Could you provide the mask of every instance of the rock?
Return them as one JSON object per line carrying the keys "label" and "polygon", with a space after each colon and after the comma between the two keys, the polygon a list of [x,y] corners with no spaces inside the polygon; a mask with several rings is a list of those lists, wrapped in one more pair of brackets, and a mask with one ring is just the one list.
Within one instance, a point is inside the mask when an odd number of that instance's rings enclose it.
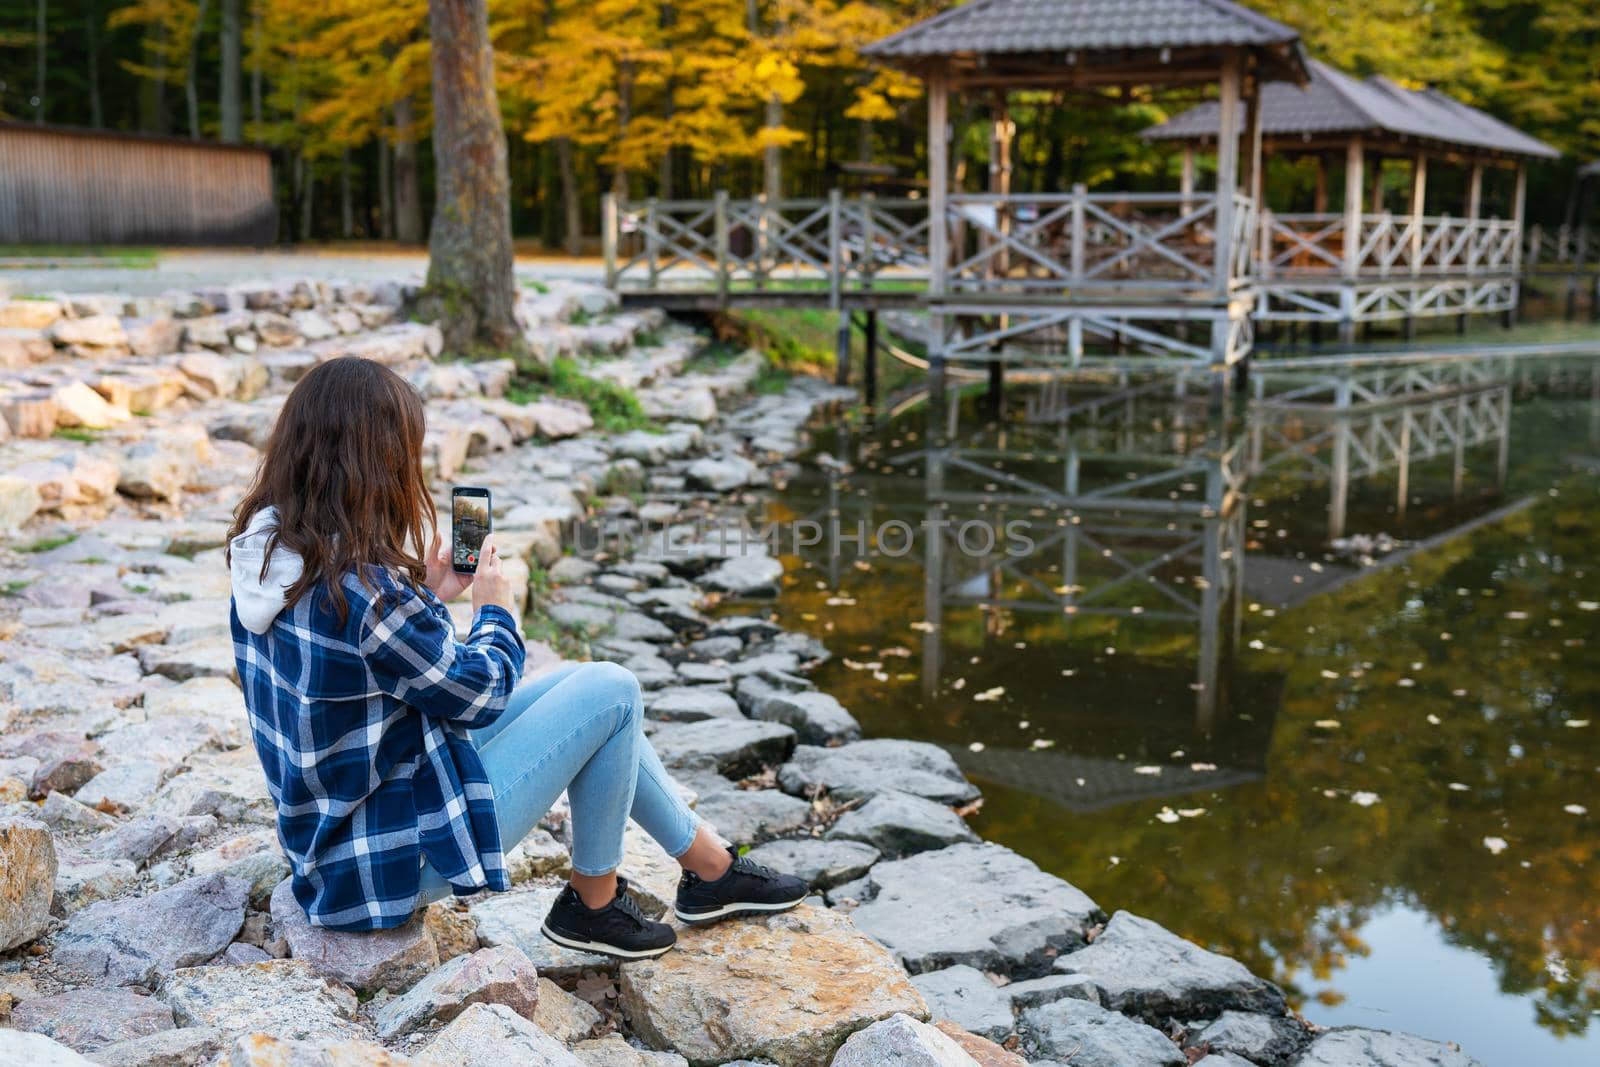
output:
{"label": "rock", "polygon": [[1283,993],[1276,985],[1252,975],[1242,964],[1199,947],[1151,921],[1119,910],[1092,944],[1057,960],[1054,968],[1061,973],[1085,975],[1095,983],[1107,1008],[1155,1020],[1171,1016],[1187,1019],[1212,1017],[1227,1009],[1281,1015],[1288,1007]]}
{"label": "rock", "polygon": [[170,1029],[104,1046],[96,1051],[95,1060],[103,1067],[191,1067],[209,1061],[224,1045],[223,1031],[213,1027],[183,1027]]}
{"label": "rock", "polygon": [[263,1033],[252,1033],[237,1037],[230,1050],[227,1067],[402,1067],[412,1062],[408,1059],[365,1040],[330,1041],[326,1040],[286,1040]]}
{"label": "rock", "polygon": [[760,675],[742,677],[737,688],[739,705],[754,719],[784,723],[794,729],[801,745],[821,745],[859,740],[862,728],[855,718],[832,695],[818,691],[790,691],[774,685]]}
{"label": "rock", "polygon": [[292,892],[290,880],[284,879],[272,893],[270,909],[275,929],[288,943],[291,957],[309,964],[316,972],[367,994],[382,989],[395,993],[408,988],[440,965],[436,946],[420,913],[396,928],[363,932],[344,932],[312,926]]}
{"label": "rock", "polygon": [[1012,1034],[1015,1024],[1011,999],[982,972],[965,964],[913,976],[913,983],[923,996],[933,1017],[948,1019],[970,1032],[999,1041]]}
{"label": "rock", "polygon": [[1253,1013],[1228,1010],[1192,1037],[1186,1044],[1214,1053],[1234,1053],[1256,1062],[1271,1063],[1286,1061],[1304,1045],[1307,1035],[1301,1026],[1287,1016],[1274,1017]]}
{"label": "rock", "polygon": [[0,327],[23,329],[47,329],[63,317],[64,309],[60,301],[40,298],[21,298],[0,301]]}
{"label": "rock", "polygon": [[648,916],[660,916],[675,903],[677,886],[683,869],[661,846],[631,820],[624,829],[624,854],[620,872],[626,876],[629,895]]}
{"label": "rock", "polygon": [[889,788],[950,805],[963,804],[978,798],[979,790],[966,780],[951,755],[931,743],[889,739],[869,739],[831,748],[804,745],[797,747],[791,760],[779,769],[778,782],[784,790],[801,796],[821,787],[838,801],[870,796]]}
{"label": "rock", "polygon": [[649,718],[670,722],[691,722],[709,719],[742,719],[743,714],[732,696],[719,689],[707,686],[675,686],[655,691],[646,696],[646,714]]}
{"label": "rock", "polygon": [[1078,1067],[1187,1067],[1187,1058],[1162,1032],[1118,1013],[1084,1001],[1066,999],[1027,1010],[1019,1019],[1025,1047],[1043,1058],[1058,1059]]}
{"label": "rock", "polygon": [[435,943],[439,959],[444,962],[476,951],[480,946],[475,923],[465,906],[454,897],[427,905],[423,910],[424,923]]}
{"label": "rock", "polygon": [[568,949],[555,944],[543,936],[540,929],[544,919],[560,890],[561,886],[541,886],[530,890],[494,894],[472,903],[468,909],[477,924],[478,937],[485,946],[512,945],[520,949],[534,964],[539,973],[557,980],[578,977],[584,970],[615,971],[617,961],[608,957]]}
{"label": "rock", "polygon": [[732,777],[739,777],[760,771],[764,765],[781,762],[794,745],[794,731],[784,725],[749,721],[708,720],[700,722],[662,725],[653,735],[652,740],[661,759],[668,767],[702,758],[714,764],[717,772]]}
{"label": "rock", "polygon": [[978,1035],[970,1033],[949,1020],[937,1019],[932,1024],[958,1045],[982,1067],[1028,1067],[1027,1061],[1020,1056]]}
{"label": "rock", "polygon": [[43,500],[36,486],[30,480],[11,474],[0,474],[0,532],[11,532],[17,530],[37,513],[43,506]]}
{"label": "rock", "polygon": [[103,1046],[173,1028],[173,1015],[169,1006],[159,999],[119,989],[84,988],[22,1002],[13,1012],[12,1025],[17,1029],[44,1034],[80,1052],[90,1052]]}
{"label": "rock", "polygon": [[802,878],[814,889],[825,889],[862,876],[880,857],[878,850],[864,843],[846,840],[826,840],[814,838],[794,838],[769,842],[751,849],[747,855],[753,861]]}
{"label": "rock", "polygon": [[536,1025],[563,1043],[569,1045],[587,1036],[602,1019],[601,1013],[585,1001],[567,992],[548,979],[540,976],[537,981],[538,987],[537,1003],[532,1018]]}
{"label": "rock", "polygon": [[144,357],[164,355],[179,350],[184,328],[174,319],[167,316],[123,318],[122,323],[127,345],[132,355]]}
{"label": "rock", "polygon": [[95,903],[76,913],[56,939],[53,954],[56,963],[97,982],[151,985],[161,973],[202,963],[224,950],[242,926],[248,886],[240,881],[216,874],[191,879],[145,897]]}
{"label": "rock", "polygon": [[53,395],[57,411],[57,426],[63,428],[107,429],[132,417],[126,410],[113,407],[96,391],[82,382],[76,382],[57,389]]}
{"label": "rock", "polygon": [[94,348],[113,348],[126,345],[127,339],[122,324],[116,317],[106,314],[92,314],[81,318],[57,320],[50,328],[51,339],[59,346],[82,346]]}
{"label": "rock", "polygon": [[28,817],[0,817],[0,953],[40,937],[49,928],[51,901],[58,865],[54,843],[50,830],[45,824]]}
{"label": "rock", "polygon": [[1379,1030],[1351,1027],[1327,1031],[1316,1038],[1297,1062],[1295,1067],[1483,1067],[1480,1062],[1453,1045],[1429,1040],[1412,1035]]}
{"label": "rock", "polygon": [[621,1007],[638,1034],[653,1047],[670,1048],[694,1062],[718,1063],[740,1057],[769,1059],[783,1067],[822,1067],[849,1034],[868,1024],[902,1012],[925,1019],[927,1007],[906,976],[884,950],[837,913],[804,905],[792,911],[759,919],[681,930],[675,950],[657,959],[633,962],[621,970]]}
{"label": "rock", "polygon": [[875,865],[865,878],[871,896],[851,914],[859,927],[892,950],[913,974],[960,964],[1011,975],[1038,975],[1047,971],[1057,953],[1084,945],[1086,930],[1103,914],[1087,895],[1012,851],[994,843],[961,844]]}
{"label": "rock", "polygon": [[698,487],[717,492],[726,492],[742,487],[760,479],[761,471],[753,462],[736,455],[731,455],[721,458],[706,457],[696,460],[689,465],[685,472],[691,483]]}
{"label": "rock", "polygon": [[110,807],[124,811],[141,807],[153,797],[160,788],[166,773],[162,765],[146,760],[132,760],[107,768],[76,791],[74,797],[81,803],[94,807]]}
{"label": "rock", "polygon": [[567,849],[549,833],[536,827],[505,856],[505,863],[508,875],[514,884],[547,877],[566,877],[571,872],[571,860]]}
{"label": "rock", "polygon": [[289,1040],[364,1036],[354,1021],[358,1004],[355,994],[346,987],[319,976],[303,961],[281,959],[240,967],[200,967],[177,970],[163,981],[160,995],[172,1006],[175,1019],[182,1026],[212,1026],[234,1035],[258,1031]]}
{"label": "rock", "polygon": [[30,1067],[98,1067],[93,1062],[67,1047],[42,1034],[27,1033],[0,1027],[0,1063],[23,1065]]}
{"label": "rock", "polygon": [[779,591],[784,570],[781,562],[773,557],[762,555],[741,555],[731,557],[701,576],[699,582],[706,587],[742,597],[775,596]]}
{"label": "rock", "polygon": [[980,840],[960,816],[947,806],[906,793],[886,791],[874,795],[862,807],[845,812],[825,835],[830,839],[861,841],[872,845],[891,858],[944,847],[957,842],[975,842]]}
{"label": "rock", "polygon": [[59,792],[49,792],[39,810],[39,818],[56,831],[80,831],[85,830],[100,831],[114,828],[118,825],[116,819]]}
{"label": "rock", "polygon": [[1090,979],[1082,975],[1051,974],[1038,978],[1012,982],[1002,988],[1016,1011],[1053,1002],[1068,997],[1084,1000],[1097,1004],[1101,1003],[1099,990]]}
{"label": "rock", "polygon": [[572,1047],[573,1054],[587,1067],[688,1067],[688,1061],[675,1053],[653,1051],[635,1048],[616,1033],[601,1039],[580,1042]]}
{"label": "rock", "polygon": [[139,646],[138,653],[141,665],[146,674],[159,674],[178,682],[200,677],[234,678],[237,670],[231,638],[204,637],[176,645]]}
{"label": "rock", "polygon": [[480,949],[472,954],[455,958],[429,974],[409,990],[385,1003],[374,1015],[378,1036],[386,1040],[408,1033],[434,1020],[445,1022],[456,1017],[474,1003],[503,1004],[524,1017],[533,1016],[539,995],[538,976],[531,961],[517,948],[508,945]]}
{"label": "rock", "polygon": [[561,1044],[534,1024],[503,1005],[478,1004],[470,1007],[451,1023],[414,1058],[418,1067],[507,1067],[510,1063],[522,1067],[582,1067],[582,1063]]}
{"label": "rock", "polygon": [[718,789],[702,792],[696,810],[723,836],[734,845],[751,845],[794,833],[804,828],[811,812],[811,804],[775,790]]}
{"label": "rock", "polygon": [[274,958],[264,950],[254,945],[241,942],[234,942],[228,946],[220,958],[221,962],[226,965],[245,965],[266,962]]}
{"label": "rock", "polygon": [[843,1044],[831,1062],[832,1067],[880,1067],[890,1063],[900,1067],[976,1067],[976,1061],[959,1045],[937,1028],[903,1014],[897,1014],[854,1033]]}
{"label": "rock", "polygon": [[145,439],[130,446],[121,454],[118,488],[122,493],[137,498],[176,500],[193,473],[193,464],[163,442]]}
{"label": "rock", "polygon": [[52,914],[67,916],[91,904],[114,896],[138,878],[137,868],[131,862],[124,860],[96,860],[72,848],[58,847],[58,867],[51,906]]}

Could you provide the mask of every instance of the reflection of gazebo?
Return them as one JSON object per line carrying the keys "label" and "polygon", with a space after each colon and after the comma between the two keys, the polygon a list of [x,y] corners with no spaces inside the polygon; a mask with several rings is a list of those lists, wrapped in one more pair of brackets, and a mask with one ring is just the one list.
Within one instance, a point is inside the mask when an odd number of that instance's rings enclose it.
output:
{"label": "reflection of gazebo", "polygon": [[[932,359],[999,362],[1026,338],[1063,349],[1070,363],[1081,357],[1085,336],[1131,341],[1151,352],[1226,367],[1249,350],[1248,280],[1253,201],[1247,193],[1259,168],[1259,137],[1250,135],[1262,82],[1306,79],[1296,31],[1226,0],[1127,0],[1110,6],[1102,0],[970,0],[864,48],[864,55],[922,77],[926,85],[928,108],[929,309],[933,319]],[[1073,190],[1026,194],[1011,190],[1009,92],[1039,90],[1095,95],[1130,86],[1211,86],[1220,88],[1215,110],[1225,132],[1218,160],[1218,191],[1208,197]],[[993,153],[987,194],[950,192],[948,103],[952,91],[978,95],[993,106]],[[1205,323],[1210,336],[1199,345],[1188,338],[1189,323]]]}
{"label": "reflection of gazebo", "polygon": [[[1261,137],[1267,153],[1313,157],[1318,164],[1312,212],[1267,211],[1272,189],[1262,198],[1257,269],[1262,295],[1256,317],[1267,321],[1336,322],[1348,338],[1357,322],[1511,310],[1515,307],[1522,235],[1526,160],[1555,158],[1556,150],[1482,112],[1438,92],[1408,90],[1380,76],[1361,80],[1313,61],[1309,86],[1267,85],[1261,98]],[[1194,148],[1215,144],[1220,126],[1218,105],[1208,102],[1146,132],[1150,139],[1184,143],[1184,185],[1192,189]],[[1459,215],[1427,214],[1429,159],[1466,168],[1465,193]],[[1409,200],[1399,213],[1385,209],[1382,180],[1384,159],[1407,159],[1410,173]],[[1488,167],[1510,169],[1512,189],[1503,190],[1504,216],[1484,212],[1484,176]],[[1330,158],[1343,157],[1343,211],[1329,212],[1327,179]]]}

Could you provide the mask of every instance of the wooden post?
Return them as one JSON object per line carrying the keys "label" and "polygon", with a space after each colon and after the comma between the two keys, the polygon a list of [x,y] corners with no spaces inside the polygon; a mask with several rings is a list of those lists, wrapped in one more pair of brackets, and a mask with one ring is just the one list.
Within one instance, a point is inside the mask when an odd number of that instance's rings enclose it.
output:
{"label": "wooden post", "polygon": [[865,313],[865,343],[863,373],[863,383],[866,403],[870,407],[875,405],[877,385],[877,356],[878,350],[877,311],[869,308]]}
{"label": "wooden post", "polygon": [[1228,49],[1220,74],[1219,128],[1217,152],[1217,179],[1214,236],[1214,289],[1219,297],[1226,297],[1231,289],[1234,196],[1238,186],[1241,74],[1241,58],[1238,49]]}
{"label": "wooden post", "polygon": [[1364,147],[1360,138],[1352,137],[1346,146],[1343,237],[1343,258],[1342,271],[1344,283],[1340,293],[1341,315],[1339,330],[1341,342],[1348,343],[1354,340],[1356,292],[1354,286],[1359,273],[1361,255],[1363,207],[1362,203]]}
{"label": "wooden post", "polygon": [[647,204],[645,234],[647,267],[649,288],[653,291],[658,288],[659,272],[659,263],[660,225],[658,217],[658,199],[650,198]]}
{"label": "wooden post", "polygon": [[837,309],[836,361],[835,384],[843,386],[849,383],[852,339],[853,315],[848,309]]}
{"label": "wooden post", "polygon": [[730,257],[730,238],[728,214],[728,195],[726,189],[718,189],[714,194],[714,237],[716,264],[718,301],[719,307],[727,308],[731,272]]}
{"label": "wooden post", "polygon": [[1262,87],[1258,77],[1250,78],[1250,90],[1245,99],[1245,116],[1243,149],[1241,163],[1243,178],[1241,186],[1254,203],[1257,212],[1264,211],[1264,161],[1262,156],[1261,101]]}
{"label": "wooden post", "polygon": [[1420,262],[1422,242],[1422,220],[1425,216],[1427,169],[1427,157],[1419,152],[1413,162],[1410,201],[1411,226],[1410,255],[1412,273],[1418,272],[1421,266]]}
{"label": "wooden post", "polygon": [[1192,197],[1195,191],[1196,179],[1196,165],[1195,150],[1192,145],[1187,145],[1182,149],[1180,178],[1181,212],[1188,215],[1193,209]]}
{"label": "wooden post", "polygon": [[1075,287],[1081,284],[1085,269],[1086,215],[1086,184],[1079,182],[1072,186],[1071,229],[1069,251],[1069,285]]}
{"label": "wooden post", "polygon": [[945,348],[945,331],[944,314],[939,304],[946,290],[947,251],[948,139],[948,79],[944,70],[929,74],[927,81],[928,103],[928,158],[929,278],[928,282],[930,343],[928,354],[930,366],[930,388],[942,391]]}
{"label": "wooden post", "polygon": [[618,204],[614,194],[607,192],[602,199],[602,246],[607,288],[616,290],[618,281]]}
{"label": "wooden post", "polygon": [[1523,227],[1525,215],[1526,185],[1526,169],[1522,163],[1518,162],[1515,167],[1515,185],[1512,206],[1512,219],[1515,236],[1512,256],[1513,294],[1511,307],[1505,312],[1504,325],[1508,328],[1515,325],[1517,316],[1517,305],[1520,298],[1520,281],[1516,279],[1520,272]]}
{"label": "wooden post", "polygon": [[1481,217],[1482,192],[1484,171],[1484,164],[1480,161],[1474,161],[1470,166],[1467,196],[1466,213],[1469,219],[1476,221]]}
{"label": "wooden post", "polygon": [[[993,117],[989,182],[990,192],[1003,199],[996,203],[996,229],[1002,235],[1010,235],[1011,206],[1008,199],[1012,189],[1012,148],[1013,130],[1009,114],[1007,93],[1000,89],[996,94]],[[1002,246],[991,260],[991,272],[1003,279],[1009,272],[1009,251]]]}
{"label": "wooden post", "polygon": [[836,310],[841,309],[842,301],[843,268],[842,257],[842,199],[840,190],[834,187],[829,194],[828,237],[830,308]]}

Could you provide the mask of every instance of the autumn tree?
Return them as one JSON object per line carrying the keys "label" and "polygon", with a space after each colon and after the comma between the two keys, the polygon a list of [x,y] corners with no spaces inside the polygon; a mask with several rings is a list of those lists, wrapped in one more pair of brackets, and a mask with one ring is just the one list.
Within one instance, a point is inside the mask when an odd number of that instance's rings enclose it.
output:
{"label": "autumn tree", "polygon": [[511,238],[506,141],[499,108],[485,0],[431,0],[429,5],[434,123],[432,137],[437,175],[435,212],[430,241],[430,262],[423,311],[438,319],[447,350],[462,354],[484,352],[523,354],[527,345],[515,316],[517,297]]}

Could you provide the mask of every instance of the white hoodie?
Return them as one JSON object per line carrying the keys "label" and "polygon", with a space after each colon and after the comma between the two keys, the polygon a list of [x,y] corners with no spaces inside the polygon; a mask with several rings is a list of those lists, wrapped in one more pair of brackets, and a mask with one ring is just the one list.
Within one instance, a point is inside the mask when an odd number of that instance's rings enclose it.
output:
{"label": "white hoodie", "polygon": [[241,623],[248,630],[257,634],[266,633],[284,607],[286,590],[301,578],[304,563],[299,555],[280,544],[274,551],[264,579],[262,569],[268,538],[278,525],[278,512],[270,506],[256,513],[245,531],[231,540],[231,584],[235,608]]}

